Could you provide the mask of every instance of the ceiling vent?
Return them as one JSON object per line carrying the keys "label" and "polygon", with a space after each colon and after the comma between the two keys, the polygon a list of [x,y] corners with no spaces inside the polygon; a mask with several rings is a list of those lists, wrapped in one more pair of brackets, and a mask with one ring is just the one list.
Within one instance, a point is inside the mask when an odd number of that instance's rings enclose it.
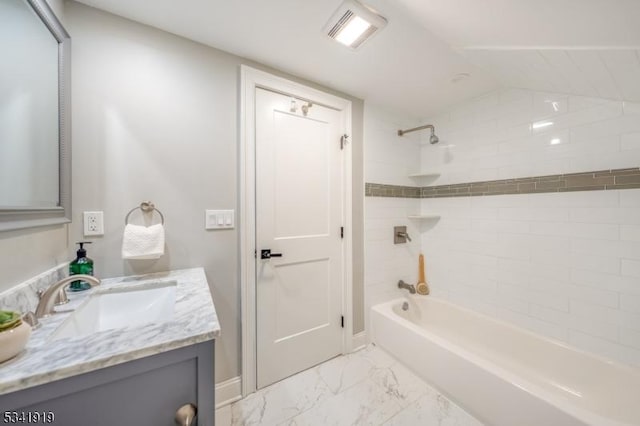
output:
{"label": "ceiling vent", "polygon": [[329,37],[354,50],[358,48],[387,24],[387,20],[373,9],[354,0],[345,0],[332,16],[325,26],[323,30]]}

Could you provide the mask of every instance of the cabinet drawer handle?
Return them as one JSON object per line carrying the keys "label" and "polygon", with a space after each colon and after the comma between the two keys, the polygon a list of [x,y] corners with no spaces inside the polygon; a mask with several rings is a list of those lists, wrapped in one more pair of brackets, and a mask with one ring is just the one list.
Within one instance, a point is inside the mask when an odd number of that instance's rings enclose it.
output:
{"label": "cabinet drawer handle", "polygon": [[184,426],[195,426],[194,420],[197,415],[197,405],[189,403],[180,407],[176,412],[175,417],[175,421],[177,425]]}

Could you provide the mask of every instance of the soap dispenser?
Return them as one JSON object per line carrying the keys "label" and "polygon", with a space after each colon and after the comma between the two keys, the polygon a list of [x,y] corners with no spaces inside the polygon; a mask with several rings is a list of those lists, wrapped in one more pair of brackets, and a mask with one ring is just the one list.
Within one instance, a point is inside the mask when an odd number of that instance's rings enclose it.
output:
{"label": "soap dispenser", "polygon": [[[91,244],[91,242],[80,242],[76,243],[81,247],[77,251],[77,257],[69,265],[69,276],[80,274],[93,275],[93,260],[87,257],[87,253],[83,246],[85,244]],[[74,292],[86,290],[92,287],[90,284],[84,281],[79,280],[77,281],[73,281],[69,286],[69,290]]]}

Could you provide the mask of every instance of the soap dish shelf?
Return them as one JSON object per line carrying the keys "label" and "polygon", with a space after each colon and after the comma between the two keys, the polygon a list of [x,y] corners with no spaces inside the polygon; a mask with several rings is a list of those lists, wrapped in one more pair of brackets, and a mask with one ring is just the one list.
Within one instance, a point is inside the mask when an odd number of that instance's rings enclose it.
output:
{"label": "soap dish shelf", "polygon": [[409,175],[410,178],[418,179],[423,178],[436,178],[440,176],[440,173],[430,173],[424,172],[426,173],[418,173]]}
{"label": "soap dish shelf", "polygon": [[428,186],[440,177],[442,175],[439,173],[434,173],[422,172],[420,173],[410,174],[409,177],[422,186]]}

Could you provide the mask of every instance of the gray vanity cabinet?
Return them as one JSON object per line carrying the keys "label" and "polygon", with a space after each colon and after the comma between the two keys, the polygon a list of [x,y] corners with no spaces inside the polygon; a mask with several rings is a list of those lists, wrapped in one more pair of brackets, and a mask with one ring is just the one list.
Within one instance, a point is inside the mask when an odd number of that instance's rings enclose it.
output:
{"label": "gray vanity cabinet", "polygon": [[214,340],[205,342],[123,363],[0,396],[1,411],[37,412],[50,411],[54,413],[56,424],[64,426],[135,426],[175,426],[174,416],[177,409],[185,403],[195,403],[198,408],[197,426],[214,426]]}

